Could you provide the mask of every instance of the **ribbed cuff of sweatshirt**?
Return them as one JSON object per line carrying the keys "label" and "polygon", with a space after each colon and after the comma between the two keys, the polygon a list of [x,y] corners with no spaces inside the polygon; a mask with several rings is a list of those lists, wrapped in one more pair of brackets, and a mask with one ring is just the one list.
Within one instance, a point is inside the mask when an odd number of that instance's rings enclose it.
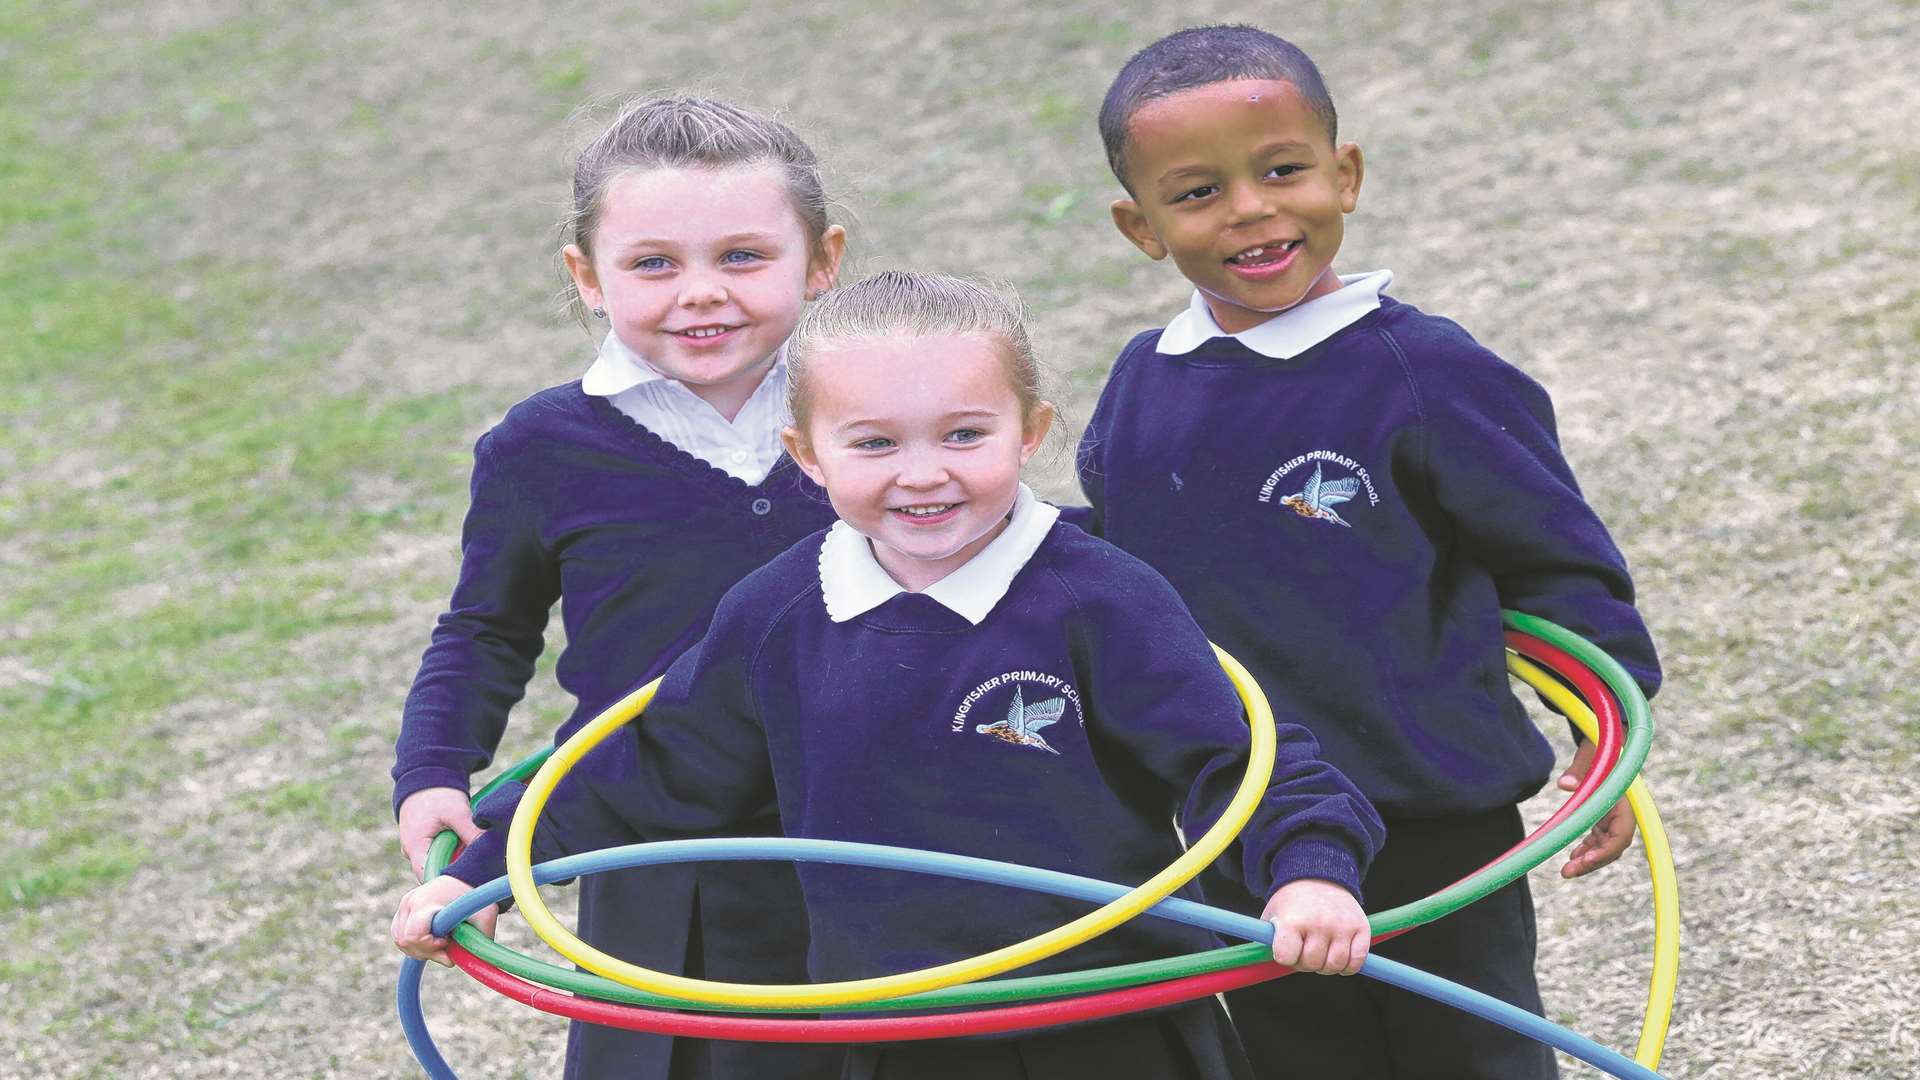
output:
{"label": "ribbed cuff of sweatshirt", "polygon": [[424,765],[411,768],[396,778],[392,804],[393,812],[397,820],[400,805],[411,795],[421,790],[439,787],[447,787],[466,793],[470,791],[469,776],[460,769],[443,766]]}
{"label": "ribbed cuff of sweatshirt", "polygon": [[506,846],[508,826],[502,825],[477,836],[446,869],[445,873],[476,888],[506,874]]}
{"label": "ribbed cuff of sweatshirt", "polygon": [[1357,900],[1361,898],[1360,860],[1349,845],[1330,832],[1316,831],[1296,836],[1287,842],[1272,860],[1272,885],[1268,895],[1294,880],[1319,879],[1331,881],[1347,889]]}

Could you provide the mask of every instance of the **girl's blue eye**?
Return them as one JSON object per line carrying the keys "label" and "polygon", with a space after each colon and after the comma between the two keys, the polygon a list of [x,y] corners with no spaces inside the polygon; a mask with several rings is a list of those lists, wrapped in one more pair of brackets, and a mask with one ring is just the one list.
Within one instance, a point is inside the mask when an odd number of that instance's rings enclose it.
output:
{"label": "girl's blue eye", "polygon": [[855,442],[852,447],[859,450],[877,450],[890,448],[893,444],[892,440],[882,437],[875,437]]}
{"label": "girl's blue eye", "polygon": [[985,437],[985,433],[977,429],[958,429],[947,437],[952,441],[963,443],[971,443]]}
{"label": "girl's blue eye", "polygon": [[762,257],[758,253],[742,250],[734,250],[726,253],[722,258],[723,263],[730,265],[744,265],[758,260]]}
{"label": "girl's blue eye", "polygon": [[671,266],[669,260],[661,256],[648,256],[637,260],[634,264],[634,269],[649,272],[664,270]]}

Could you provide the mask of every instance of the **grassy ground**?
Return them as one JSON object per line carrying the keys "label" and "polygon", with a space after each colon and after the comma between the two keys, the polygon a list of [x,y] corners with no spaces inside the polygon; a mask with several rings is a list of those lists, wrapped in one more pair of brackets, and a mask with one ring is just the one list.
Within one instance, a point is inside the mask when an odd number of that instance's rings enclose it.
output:
{"label": "grassy ground", "polygon": [[[1920,1058],[1915,781],[1920,415],[1913,357],[1920,340],[1920,160],[1907,60],[1920,42],[1913,3],[1308,5],[1287,21],[1237,5],[1024,5],[933,15],[908,4],[573,5],[541,12],[344,4],[301,10],[212,2],[99,5],[0,6],[0,759],[11,779],[0,828],[0,1077],[408,1076],[412,1067],[391,1015],[387,919],[404,882],[385,805],[396,708],[454,569],[469,443],[513,400],[583,369],[589,342],[551,314],[553,233],[578,102],[620,91],[686,84],[790,113],[834,167],[861,264],[985,272],[1012,279],[1032,301],[1070,416],[1084,417],[1116,344],[1185,302],[1179,280],[1114,237],[1103,212],[1113,193],[1089,120],[1106,81],[1132,48],[1187,22],[1258,17],[1318,54],[1371,167],[1342,268],[1393,267],[1396,295],[1458,319],[1553,390],[1569,455],[1633,562],[1670,670],[1649,777],[1673,831],[1687,920],[1681,994],[1666,1066],[1673,1077],[1908,1076]],[[1613,1046],[1632,1047],[1651,937],[1643,870],[1627,863],[1587,883],[1536,875],[1551,1013]],[[427,988],[434,1026],[465,1076],[554,1075],[560,1027],[440,975]],[[508,754],[541,741],[566,707],[545,679],[519,713]]]}

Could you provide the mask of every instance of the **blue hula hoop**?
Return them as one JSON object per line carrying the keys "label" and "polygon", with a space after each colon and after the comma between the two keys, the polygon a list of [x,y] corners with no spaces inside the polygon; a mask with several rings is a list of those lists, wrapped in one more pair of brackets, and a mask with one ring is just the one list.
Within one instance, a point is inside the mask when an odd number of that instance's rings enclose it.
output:
{"label": "blue hula hoop", "polygon": [[[679,840],[628,845],[568,857],[534,866],[535,879],[540,884],[628,867],[702,861],[778,861],[817,862],[924,873],[1025,889],[1102,904],[1128,892],[1125,886],[1060,872],[962,856],[843,841],[792,838],[738,837]],[[1447,1004],[1554,1047],[1621,1080],[1662,1080],[1660,1074],[1617,1052],[1557,1024],[1485,994],[1371,953],[1360,969],[1361,974]],[[409,957],[401,967],[396,1001],[404,1034],[425,1072],[435,1080],[459,1080],[434,1043],[425,1023],[419,992],[424,962]],[[1258,919],[1174,897],[1149,908],[1148,914],[1250,941],[1271,943],[1273,926]],[[442,938],[472,914],[511,895],[504,875],[463,895],[435,915],[433,933]]]}

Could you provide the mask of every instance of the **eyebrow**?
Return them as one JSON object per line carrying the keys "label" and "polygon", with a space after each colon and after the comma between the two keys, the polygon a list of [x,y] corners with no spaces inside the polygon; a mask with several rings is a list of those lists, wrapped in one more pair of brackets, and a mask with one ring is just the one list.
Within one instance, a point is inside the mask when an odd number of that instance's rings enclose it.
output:
{"label": "eyebrow", "polygon": [[1256,157],[1263,157],[1281,151],[1304,150],[1312,150],[1311,143],[1298,140],[1280,140],[1262,146],[1256,152]]}
{"label": "eyebrow", "polygon": [[[941,423],[950,423],[981,419],[994,419],[1004,415],[1001,411],[985,408],[956,410],[939,417]],[[842,434],[863,426],[884,427],[890,422],[886,419],[874,418],[861,418],[848,421],[832,429],[834,434]]]}
{"label": "eyebrow", "polygon": [[1158,183],[1164,183],[1184,177],[1191,176],[1212,176],[1213,170],[1205,166],[1193,165],[1174,169],[1162,174],[1158,179]]}
{"label": "eyebrow", "polygon": [[[716,239],[719,246],[733,246],[744,243],[752,243],[770,245],[779,242],[780,238],[775,232],[748,231],[730,234]],[[615,248],[622,251],[646,247],[658,247],[671,248],[679,246],[678,242],[664,238],[641,236],[621,241]]]}
{"label": "eyebrow", "polygon": [[[1259,146],[1252,156],[1256,158],[1265,158],[1281,152],[1309,151],[1313,148],[1310,143],[1297,140],[1281,140]],[[1202,165],[1189,165],[1170,170],[1159,177],[1157,182],[1163,184],[1190,176],[1203,177],[1213,175],[1213,169]]]}

